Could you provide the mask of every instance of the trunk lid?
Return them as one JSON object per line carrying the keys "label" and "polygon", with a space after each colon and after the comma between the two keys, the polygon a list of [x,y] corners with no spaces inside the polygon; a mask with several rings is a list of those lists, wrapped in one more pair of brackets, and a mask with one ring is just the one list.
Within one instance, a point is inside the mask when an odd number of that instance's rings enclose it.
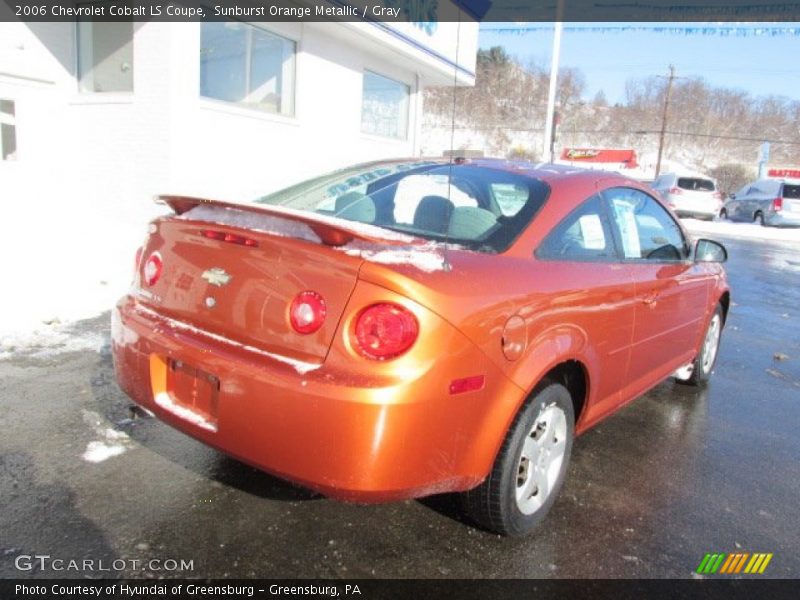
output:
{"label": "trunk lid", "polygon": [[[327,354],[340,318],[357,280],[361,257],[336,248],[358,239],[392,244],[392,233],[373,227],[275,207],[242,205],[188,198],[161,197],[177,213],[155,220],[141,258],[134,284],[138,299],[160,314],[201,330],[237,343],[301,361],[321,363]],[[299,292],[315,291],[324,298],[327,311],[322,327],[314,333],[303,335],[293,329],[289,320],[289,306]],[[160,278],[149,286],[144,278],[144,265],[153,253],[159,253],[163,267]]]}

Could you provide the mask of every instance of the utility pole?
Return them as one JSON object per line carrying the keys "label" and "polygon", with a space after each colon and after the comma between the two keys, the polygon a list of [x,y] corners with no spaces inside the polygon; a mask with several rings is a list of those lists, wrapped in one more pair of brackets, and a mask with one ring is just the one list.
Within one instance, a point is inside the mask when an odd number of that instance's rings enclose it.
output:
{"label": "utility pole", "polygon": [[547,107],[545,121],[545,132],[543,144],[543,160],[546,162],[554,162],[553,134],[555,109],[555,100],[557,89],[557,81],[559,65],[559,58],[562,32],[563,26],[564,0],[557,0],[556,11],[556,21],[554,24],[554,35],[551,64]]}
{"label": "utility pole", "polygon": [[676,78],[675,73],[675,67],[671,64],[669,67],[670,73],[668,80],[663,111],[661,128],[659,138],[659,143],[655,176],[656,179],[660,174],[664,142],[667,125],[669,104],[673,82]]}

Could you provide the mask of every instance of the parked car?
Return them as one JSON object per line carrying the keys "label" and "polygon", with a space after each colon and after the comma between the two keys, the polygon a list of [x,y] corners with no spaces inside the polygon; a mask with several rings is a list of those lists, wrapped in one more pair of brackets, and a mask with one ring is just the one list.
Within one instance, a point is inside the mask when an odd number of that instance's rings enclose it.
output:
{"label": "parked car", "polygon": [[659,176],[650,186],[661,195],[664,202],[680,217],[690,217],[711,220],[718,215],[723,202],[723,197],[715,180],[705,176],[676,173],[666,173]]}
{"label": "parked car", "polygon": [[800,180],[770,179],[761,179],[745,186],[729,198],[720,211],[720,217],[736,221],[756,222],[764,226],[800,226]]}
{"label": "parked car", "polygon": [[112,345],[117,382],[127,394],[166,423],[249,464],[338,499],[377,502],[461,491],[467,512],[477,523],[495,532],[517,535],[530,531],[549,511],[564,481],[574,437],[671,375],[698,386],[711,377],[730,300],[722,245],[705,239],[692,244],[679,223],[647,188],[628,178],[606,173],[481,159],[472,161],[388,161],[360,165],[311,180],[244,205],[182,197],[163,197],[174,213],[156,219],[137,257],[132,291],[118,302],[112,317]]}

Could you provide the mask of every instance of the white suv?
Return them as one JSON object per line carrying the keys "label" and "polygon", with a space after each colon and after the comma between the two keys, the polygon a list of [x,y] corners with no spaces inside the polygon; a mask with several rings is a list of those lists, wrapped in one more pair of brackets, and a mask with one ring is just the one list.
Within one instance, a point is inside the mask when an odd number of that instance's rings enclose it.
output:
{"label": "white suv", "polygon": [[666,204],[680,217],[692,217],[711,220],[718,215],[722,206],[722,196],[714,179],[700,175],[672,173],[661,174],[650,186],[660,194]]}

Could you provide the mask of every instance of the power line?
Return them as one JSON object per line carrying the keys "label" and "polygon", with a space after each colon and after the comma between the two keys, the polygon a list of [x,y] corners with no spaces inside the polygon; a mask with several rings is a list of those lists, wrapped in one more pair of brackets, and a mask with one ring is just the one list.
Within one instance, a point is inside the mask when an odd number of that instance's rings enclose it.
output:
{"label": "power line", "polygon": [[[672,35],[716,35],[724,37],[800,37],[800,26],[787,25],[783,26],[765,26],[759,24],[755,26],[737,25],[725,25],[675,26],[663,25],[659,26],[631,25],[616,26],[608,25],[564,26],[564,32],[573,33],[656,33]],[[481,27],[481,31],[504,34],[512,34],[519,35],[538,32],[552,32],[552,26],[528,24],[530,25],[516,25],[512,27]]]}
{"label": "power line", "polygon": [[[782,145],[793,145],[800,146],[800,141],[795,141],[771,139],[767,137],[753,137],[709,134],[681,131],[675,131],[666,129],[665,134],[677,136],[699,137],[703,138],[732,140],[739,141],[762,142],[766,141],[771,144]],[[566,134],[618,135],[643,135],[660,134],[660,130],[634,130],[630,131],[618,130],[587,130],[569,129],[567,128],[562,131]],[[523,132],[538,133],[542,132],[543,128],[530,128],[498,125],[496,126],[481,126],[477,127],[465,126],[456,126],[455,129],[459,130],[492,131],[500,129]]]}
{"label": "power line", "polygon": [[[705,134],[692,132],[666,131],[669,135],[688,136],[718,139],[722,139],[742,141],[747,141],[762,142],[766,141],[772,144],[796,145],[800,146],[800,141],[775,140],[764,137],[751,137]],[[644,134],[655,133],[650,131],[637,131],[632,133]]]}

